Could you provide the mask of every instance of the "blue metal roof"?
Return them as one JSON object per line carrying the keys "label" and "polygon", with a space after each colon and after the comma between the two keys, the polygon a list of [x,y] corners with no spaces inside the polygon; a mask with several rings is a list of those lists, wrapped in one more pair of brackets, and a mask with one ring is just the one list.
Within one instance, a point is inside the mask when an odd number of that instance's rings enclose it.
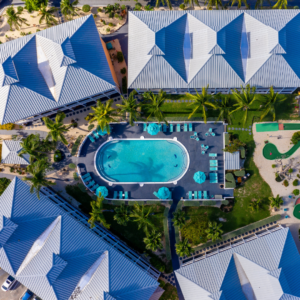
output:
{"label": "blue metal roof", "polygon": [[[112,76],[93,16],[89,15],[30,35],[0,45],[0,124],[14,122],[66,104],[96,95],[109,90],[117,88]],[[50,92],[52,88],[42,74],[38,60],[41,59],[41,53],[49,63],[48,77],[52,77],[54,92]]]}
{"label": "blue metal roof", "polygon": [[157,281],[105,240],[105,236],[101,237],[95,234],[80,223],[65,210],[45,196],[41,194],[41,200],[37,199],[36,195],[30,193],[30,187],[24,182],[16,177],[0,197],[0,267],[6,271],[44,300],[65,300],[69,298],[77,287],[85,283],[77,299],[89,300],[91,296],[95,299],[124,299],[128,300],[149,299],[159,285]]}
{"label": "blue metal roof", "polygon": [[[177,88],[201,88],[209,84],[209,88],[237,88],[248,83],[252,86],[268,88],[272,86],[279,87],[296,87],[300,85],[300,64],[298,56],[300,33],[299,25],[300,21],[299,10],[295,10],[217,11],[199,10],[195,11],[158,11],[154,12],[142,11],[129,12],[129,30],[128,87],[140,89]],[[163,29],[165,35],[158,35]],[[189,44],[190,50],[185,46]]]}

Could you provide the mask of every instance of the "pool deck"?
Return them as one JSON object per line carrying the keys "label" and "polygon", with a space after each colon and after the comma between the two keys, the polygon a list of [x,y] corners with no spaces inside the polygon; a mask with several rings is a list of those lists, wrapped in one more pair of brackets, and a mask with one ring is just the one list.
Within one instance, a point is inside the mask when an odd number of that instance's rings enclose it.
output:
{"label": "pool deck", "polygon": [[[143,125],[130,126],[129,124],[113,124],[110,137],[115,138],[139,138],[143,135],[145,139],[171,138],[172,140],[174,137],[186,147],[190,157],[190,163],[189,168],[185,175],[178,181],[176,185],[163,183],[159,184],[145,184],[141,186],[138,184],[121,184],[115,183],[111,186],[99,177],[94,167],[94,157],[97,150],[101,144],[108,140],[108,136],[101,137],[93,143],[87,138],[81,148],[80,157],[78,157],[78,167],[81,174],[90,173],[94,181],[101,186],[106,186],[109,192],[108,199],[113,197],[113,191],[129,191],[129,199],[142,200],[158,200],[153,194],[154,191],[158,191],[159,187],[166,186],[172,191],[172,200],[188,199],[188,191],[207,191],[209,198],[212,195],[222,195],[223,197],[233,197],[233,189],[226,189],[220,188],[220,184],[224,184],[224,174],[223,137],[224,127],[223,123],[211,123],[205,124],[201,122],[193,123],[193,132],[183,132],[183,123],[177,122],[172,124],[181,124],[181,132],[165,133],[161,132],[154,136],[149,135],[148,133],[143,131]],[[209,160],[214,158],[209,157],[208,153],[217,153],[218,167],[218,183],[209,183]],[[193,178],[194,172],[201,171],[205,173],[207,178],[205,182],[201,184],[196,183]],[[201,143],[210,147],[203,156],[201,153]],[[194,132],[198,132],[199,141],[189,138]],[[206,137],[205,134],[212,127],[215,137],[210,136]],[[176,130],[176,125],[173,129]]]}

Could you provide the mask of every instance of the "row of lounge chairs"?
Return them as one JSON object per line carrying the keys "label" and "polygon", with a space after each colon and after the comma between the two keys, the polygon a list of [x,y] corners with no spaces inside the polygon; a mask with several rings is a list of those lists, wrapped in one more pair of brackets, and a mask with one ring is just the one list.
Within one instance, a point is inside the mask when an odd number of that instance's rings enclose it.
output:
{"label": "row of lounge chairs", "polygon": [[[176,130],[177,132],[181,132],[181,124],[172,124],[172,123],[168,126],[165,124],[159,124],[160,130],[162,132],[167,132],[169,128],[170,133],[171,132],[174,132]],[[184,123],[184,127],[183,130],[184,132],[193,131],[193,128],[192,123]],[[147,123],[143,123],[143,131],[147,131]]]}
{"label": "row of lounge chairs", "polygon": [[92,180],[92,178],[90,174],[91,173],[88,173],[82,176],[81,177],[86,186],[92,191],[96,191],[96,190],[99,186],[100,185],[96,184],[94,180]]}
{"label": "row of lounge chairs", "polygon": [[203,191],[203,198],[202,197],[202,191],[193,191],[195,192],[189,191],[188,195],[189,197],[189,199],[210,199],[208,197],[207,191]]}
{"label": "row of lounge chairs", "polygon": [[213,172],[209,173],[210,183],[218,183],[218,174],[216,173],[211,173]]}
{"label": "row of lounge chairs", "polygon": [[123,191],[119,191],[118,193],[118,191],[114,191],[113,199],[128,199],[128,193],[126,190],[123,194]]}

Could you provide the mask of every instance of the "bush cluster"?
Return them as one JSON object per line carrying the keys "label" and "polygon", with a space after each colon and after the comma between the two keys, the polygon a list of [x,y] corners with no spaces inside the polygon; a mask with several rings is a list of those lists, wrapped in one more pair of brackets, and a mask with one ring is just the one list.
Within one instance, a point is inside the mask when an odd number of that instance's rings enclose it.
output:
{"label": "bush cluster", "polygon": [[11,123],[6,123],[8,124],[0,125],[0,129],[3,130],[13,130],[15,126],[15,124]]}
{"label": "bush cluster", "polygon": [[296,132],[295,132],[292,137],[291,140],[291,141],[293,144],[297,144],[300,140],[300,131]]}
{"label": "bush cluster", "polygon": [[54,153],[54,161],[57,162],[61,161],[62,159],[62,155],[61,150],[56,150]]}
{"label": "bush cluster", "polygon": [[181,3],[183,4],[180,4],[179,8],[180,6],[180,9],[184,10],[185,8],[185,4]]}
{"label": "bush cluster", "polygon": [[117,54],[117,59],[119,63],[123,62],[124,59],[123,54],[122,52],[118,51]]}
{"label": "bush cluster", "polygon": [[283,184],[286,188],[287,187],[289,186],[289,182],[286,180],[284,180]]}
{"label": "bush cluster", "polygon": [[88,13],[90,10],[90,5],[85,4],[84,6],[83,4],[82,10],[83,12]]}
{"label": "bush cluster", "polygon": [[121,74],[124,74],[122,75],[126,74],[126,68],[125,67],[121,69]]}
{"label": "bush cluster", "polygon": [[293,182],[293,186],[298,186],[299,182],[298,179],[295,179]]}
{"label": "bush cluster", "polygon": [[272,164],[272,168],[276,168],[277,165],[276,164]]}
{"label": "bush cluster", "polygon": [[293,194],[296,196],[298,196],[300,192],[299,189],[295,189],[294,191],[293,189]]}

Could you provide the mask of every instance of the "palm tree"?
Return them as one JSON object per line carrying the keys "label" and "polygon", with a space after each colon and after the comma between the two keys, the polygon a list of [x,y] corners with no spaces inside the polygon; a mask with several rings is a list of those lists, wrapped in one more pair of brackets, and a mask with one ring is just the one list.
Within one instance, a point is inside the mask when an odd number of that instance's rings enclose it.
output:
{"label": "palm tree", "polygon": [[258,211],[261,205],[261,199],[258,199],[258,200],[250,202],[249,204],[249,208],[253,211]]}
{"label": "palm tree", "polygon": [[232,2],[231,6],[232,6],[236,3],[238,3],[238,8],[240,8],[243,2],[245,4],[246,8],[250,8],[247,2],[247,0],[232,0]]}
{"label": "palm tree", "polygon": [[283,9],[281,8],[287,9],[288,1],[286,0],[278,0],[276,4],[271,8],[276,9]]}
{"label": "palm tree", "polygon": [[136,109],[140,106],[136,103],[136,99],[134,97],[137,93],[135,90],[131,92],[128,98],[129,99],[126,99],[122,96],[121,95],[122,100],[122,104],[117,104],[116,106],[120,108],[119,111],[120,113],[125,114],[129,113],[129,122],[132,127],[134,125],[133,120],[137,121],[137,116],[139,113]]}
{"label": "palm tree", "polygon": [[278,99],[278,93],[275,93],[273,87],[270,88],[270,93],[266,95],[264,95],[264,102],[262,106],[262,110],[263,110],[260,120],[262,121],[263,117],[264,119],[268,113],[271,113],[273,117],[273,121],[275,121],[276,117],[276,108],[277,104],[286,100],[288,98]]}
{"label": "palm tree", "polygon": [[219,5],[222,8],[223,7],[222,0],[205,0],[204,4],[206,5],[207,3],[208,7],[208,8],[212,8],[214,6],[217,8],[215,9],[219,9]]}
{"label": "palm tree", "polygon": [[20,144],[22,148],[18,155],[22,157],[22,155],[26,154],[30,155],[30,162],[31,164],[34,160],[35,159],[40,159],[46,156],[46,154],[40,151],[42,150],[41,147],[42,141],[41,143],[39,134],[30,134],[30,135],[20,142]]}
{"label": "palm tree", "polygon": [[[264,0],[256,0],[255,7],[255,9],[262,9],[263,7]],[[268,3],[271,7],[271,1],[269,0],[267,0]]]}
{"label": "palm tree", "polygon": [[[165,4],[165,1],[163,0],[156,0],[156,7],[159,7],[160,5],[160,1],[164,7]],[[171,0],[166,0],[166,3],[170,10],[172,10],[172,7]]]}
{"label": "palm tree", "polygon": [[12,30],[14,26],[16,30],[20,30],[20,27],[23,23],[29,26],[29,24],[25,22],[28,21],[24,18],[20,17],[20,16],[22,12],[20,11],[15,12],[13,5],[8,8],[7,9],[5,14],[3,15],[7,18],[7,22],[9,25],[11,30]]}
{"label": "palm tree", "polygon": [[57,21],[53,15],[58,9],[54,7],[52,7],[48,9],[46,5],[42,5],[40,10],[39,13],[40,17],[39,24],[40,24],[44,21],[45,21],[47,25],[57,25],[58,22]]}
{"label": "palm tree", "polygon": [[256,101],[256,97],[255,93],[256,89],[255,87],[252,87],[252,89],[248,83],[245,88],[241,85],[241,92],[236,89],[232,90],[232,93],[237,103],[233,105],[238,107],[229,114],[231,114],[239,110],[243,110],[244,111],[243,122],[243,126],[244,126],[247,120],[248,116],[248,109],[250,109],[251,105]]}
{"label": "palm tree", "polygon": [[46,138],[47,142],[51,136],[52,141],[56,142],[60,141],[64,144],[67,145],[68,143],[64,135],[69,129],[72,126],[67,126],[63,125],[63,121],[66,116],[65,113],[61,112],[56,115],[55,121],[53,121],[47,117],[43,117],[43,120],[46,126],[50,131],[47,136]]}
{"label": "palm tree", "polygon": [[153,251],[153,252],[157,250],[158,249],[162,249],[163,247],[162,243],[161,242],[161,233],[157,232],[154,229],[151,234],[150,232],[143,240],[146,246],[146,249]]}
{"label": "palm tree", "polygon": [[44,186],[56,185],[53,182],[49,181],[45,178],[47,168],[48,170],[50,166],[50,164],[44,159],[43,159],[41,160],[36,161],[28,166],[27,167],[27,172],[28,172],[33,176],[31,177],[23,177],[22,180],[27,181],[29,181],[31,184],[30,192],[32,193],[36,192],[37,198],[40,199],[40,194],[39,196],[40,189]]}
{"label": "palm tree", "polygon": [[173,213],[173,219],[172,219],[174,226],[178,226],[180,229],[184,224],[185,226],[186,216],[186,215],[184,211],[180,210],[178,211]]}
{"label": "palm tree", "polygon": [[221,120],[219,119],[227,120],[230,125],[232,121],[232,118],[230,114],[233,105],[232,100],[230,96],[226,96],[220,100],[222,101],[220,102],[215,102],[216,109],[219,111],[219,115],[217,121]]}
{"label": "palm tree", "polygon": [[109,135],[110,132],[110,128],[109,123],[113,122],[117,122],[117,120],[113,118],[117,116],[116,111],[117,110],[111,107],[113,100],[111,99],[104,104],[99,100],[97,100],[97,106],[95,107],[90,107],[92,108],[94,112],[93,112],[88,115],[89,119],[89,123],[97,122],[103,132],[104,131],[106,130]]}
{"label": "palm tree", "polygon": [[150,218],[150,214],[151,214],[153,209],[151,205],[149,208],[147,208],[143,205],[141,206],[135,202],[133,211],[130,213],[130,217],[134,220],[133,221],[138,223],[138,229],[140,229],[143,227],[144,232],[147,234],[149,231],[149,229],[155,230],[155,227],[151,219]]}
{"label": "palm tree", "polygon": [[129,208],[123,204],[122,205],[116,208],[115,209],[116,214],[114,216],[114,220],[117,221],[118,224],[123,226],[127,226],[127,224],[130,218],[129,216],[130,212]]}
{"label": "palm tree", "polygon": [[193,253],[192,248],[187,239],[181,241],[175,245],[176,247],[176,252],[180,257],[189,256]]}
{"label": "palm tree", "polygon": [[208,225],[208,229],[204,231],[207,233],[207,238],[213,240],[211,241],[216,241],[217,239],[221,239],[221,236],[223,232],[220,228],[222,227],[222,224],[217,224],[217,222],[209,222]]}
{"label": "palm tree", "polygon": [[184,0],[185,5],[186,4],[189,4],[191,8],[192,6],[194,9],[194,5],[196,5],[200,7],[199,1],[197,0]]}
{"label": "palm tree", "polygon": [[270,203],[271,207],[275,207],[279,209],[280,207],[284,202],[282,198],[282,196],[281,198],[278,194],[276,197],[271,197],[267,198],[272,202]]}
{"label": "palm tree", "polygon": [[154,116],[157,119],[159,123],[164,121],[168,126],[168,123],[165,118],[164,114],[162,110],[162,106],[164,105],[167,95],[165,91],[159,90],[161,91],[157,94],[153,94],[153,92],[145,92],[143,95],[144,100],[142,105],[146,110],[149,115],[148,114],[147,121],[150,117]]}
{"label": "palm tree", "polygon": [[76,11],[80,10],[74,6],[79,5],[79,1],[77,0],[76,0],[72,2],[69,0],[61,0],[60,6],[61,10],[61,12],[65,17],[69,17],[71,20],[73,17],[74,16],[78,16],[78,13]]}
{"label": "palm tree", "polygon": [[98,197],[96,201],[91,201],[92,212],[90,212],[91,217],[90,218],[88,221],[90,223],[90,227],[92,228],[95,227],[95,222],[98,222],[106,228],[110,229],[110,224],[107,223],[103,214],[103,203],[104,197]]}
{"label": "palm tree", "polygon": [[203,117],[205,124],[207,121],[206,110],[210,107],[215,108],[215,106],[211,101],[212,97],[211,96],[207,94],[208,84],[206,88],[204,87],[202,88],[202,92],[200,95],[196,89],[196,95],[193,95],[189,93],[187,93],[185,94],[195,101],[188,106],[192,106],[191,105],[195,107],[192,112],[189,116],[189,120],[197,111],[202,110]]}

